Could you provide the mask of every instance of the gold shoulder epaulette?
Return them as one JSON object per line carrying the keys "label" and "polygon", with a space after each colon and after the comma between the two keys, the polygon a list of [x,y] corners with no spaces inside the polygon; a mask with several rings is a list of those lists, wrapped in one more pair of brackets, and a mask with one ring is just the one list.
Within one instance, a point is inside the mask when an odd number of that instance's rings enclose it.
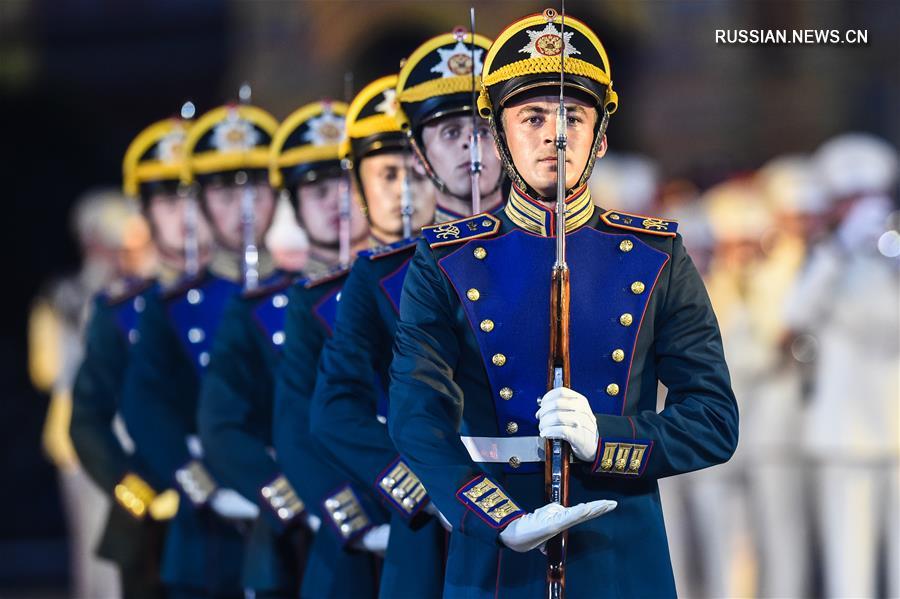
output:
{"label": "gold shoulder epaulette", "polygon": [[432,248],[461,242],[492,235],[499,229],[500,219],[486,212],[476,215],[453,221],[423,227],[422,235]]}
{"label": "gold shoulder epaulette", "polygon": [[601,214],[601,218],[607,225],[618,228],[656,235],[667,236],[675,236],[678,224],[677,221],[664,219],[617,211],[610,210]]}

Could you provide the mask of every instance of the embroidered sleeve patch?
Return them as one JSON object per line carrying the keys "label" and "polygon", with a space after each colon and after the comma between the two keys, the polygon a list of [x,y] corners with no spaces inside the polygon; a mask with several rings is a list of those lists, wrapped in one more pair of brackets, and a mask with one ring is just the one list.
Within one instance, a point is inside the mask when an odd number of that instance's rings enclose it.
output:
{"label": "embroidered sleeve patch", "polygon": [[650,440],[618,439],[612,438],[610,439],[601,439],[598,451],[598,456],[592,470],[594,473],[627,476],[639,476],[644,472],[653,444]]}
{"label": "embroidered sleeve patch", "polygon": [[493,234],[499,229],[500,221],[493,215],[486,213],[477,215],[458,220],[423,227],[422,234],[431,247],[438,247],[487,236]]}
{"label": "embroidered sleeve patch", "polygon": [[305,509],[303,502],[297,495],[294,489],[284,475],[280,475],[260,489],[260,493],[270,508],[282,522],[287,523],[291,522],[303,513]]}
{"label": "embroidered sleeve patch", "polygon": [[358,538],[372,527],[372,523],[355,492],[350,485],[344,485],[323,500],[323,514],[345,545]]}
{"label": "embroidered sleeve patch", "polygon": [[397,509],[407,518],[413,517],[429,500],[428,494],[420,481],[403,460],[398,457],[382,472],[377,482],[377,488],[393,507]]}
{"label": "embroidered sleeve patch", "polygon": [[198,507],[206,504],[217,487],[216,484],[207,470],[198,460],[192,460],[176,471],[175,475],[176,481],[187,496],[194,506]]}
{"label": "embroidered sleeve patch", "polygon": [[618,228],[663,236],[675,236],[678,224],[676,221],[615,211],[610,210],[602,214],[601,218],[607,225]]}
{"label": "embroidered sleeve patch", "polygon": [[510,499],[497,484],[485,476],[481,475],[465,485],[457,491],[457,498],[482,519],[494,528],[501,528],[513,520],[526,513]]}

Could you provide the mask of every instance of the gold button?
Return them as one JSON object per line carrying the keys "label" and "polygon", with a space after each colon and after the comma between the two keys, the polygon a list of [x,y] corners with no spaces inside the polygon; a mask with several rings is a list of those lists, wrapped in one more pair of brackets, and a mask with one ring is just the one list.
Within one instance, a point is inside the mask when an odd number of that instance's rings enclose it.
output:
{"label": "gold button", "polygon": [[496,366],[503,366],[506,362],[506,356],[501,353],[497,353],[492,356],[492,363]]}
{"label": "gold button", "polygon": [[607,386],[606,391],[608,395],[612,396],[616,396],[619,392],[619,387],[616,383],[612,383]]}
{"label": "gold button", "polygon": [[641,463],[640,459],[634,459],[630,462],[629,471],[633,472],[637,472],[639,470]]}
{"label": "gold button", "polygon": [[477,259],[482,260],[486,257],[487,253],[485,249],[482,247],[476,247],[473,252],[474,257]]}
{"label": "gold button", "polygon": [[514,434],[518,431],[518,427],[517,423],[513,422],[508,422],[506,426],[506,432],[509,434]]}
{"label": "gold button", "polygon": [[629,313],[625,313],[620,316],[619,321],[623,326],[630,326],[633,321],[633,316]]}
{"label": "gold button", "polygon": [[509,465],[513,468],[518,468],[521,464],[521,463],[520,459],[516,456],[512,456],[508,461]]}
{"label": "gold button", "polygon": [[494,328],[494,323],[491,319],[486,319],[480,322],[480,326],[481,330],[485,332],[491,332]]}
{"label": "gold button", "polygon": [[477,301],[480,297],[480,293],[477,289],[473,288],[470,288],[466,293],[467,298],[471,301]]}
{"label": "gold button", "polygon": [[482,224],[483,227],[487,228],[492,226],[492,222],[489,220],[483,220],[481,224]]}
{"label": "gold button", "polygon": [[626,239],[621,241],[619,245],[619,249],[623,252],[630,252],[633,248],[633,241]]}
{"label": "gold button", "polygon": [[513,396],[513,390],[508,387],[503,387],[499,392],[500,397],[504,400],[510,400]]}
{"label": "gold button", "polygon": [[627,461],[623,458],[621,458],[616,460],[615,465],[615,470],[618,471],[624,471]]}
{"label": "gold button", "polygon": [[613,463],[611,458],[607,458],[602,460],[601,464],[601,468],[604,470],[609,470],[612,466]]}
{"label": "gold button", "polygon": [[631,291],[637,295],[643,293],[645,286],[642,282],[638,281],[634,281],[631,286]]}
{"label": "gold button", "polygon": [[618,362],[622,362],[625,356],[624,351],[621,349],[616,349],[612,352],[612,356],[613,361]]}

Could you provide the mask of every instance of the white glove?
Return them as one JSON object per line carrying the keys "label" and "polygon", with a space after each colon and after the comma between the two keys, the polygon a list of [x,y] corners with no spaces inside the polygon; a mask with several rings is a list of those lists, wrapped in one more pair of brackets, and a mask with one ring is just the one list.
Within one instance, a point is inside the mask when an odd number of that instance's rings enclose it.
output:
{"label": "white glove", "polygon": [[259,509],[257,505],[245,498],[237,492],[231,489],[223,488],[216,490],[210,502],[210,506],[216,513],[224,518],[231,520],[248,520],[255,519],[259,514]]}
{"label": "white glove", "polygon": [[618,502],[610,500],[598,500],[569,507],[564,507],[555,503],[548,504],[511,522],[500,534],[501,541],[512,550],[519,552],[526,552],[543,545],[555,535],[576,525],[604,514],[616,508]]}
{"label": "white glove", "polygon": [[452,532],[453,528],[449,521],[446,518],[437,508],[431,500],[425,507],[424,510],[427,513],[437,518],[442,526],[447,532]]}
{"label": "white glove", "polygon": [[309,529],[314,533],[318,532],[321,526],[321,519],[317,516],[313,514],[307,513],[306,516],[306,524]]}
{"label": "white glove", "polygon": [[389,539],[390,529],[390,524],[383,524],[374,527],[367,531],[355,544],[358,548],[383,556],[387,548]]}
{"label": "white glove", "polygon": [[547,392],[541,400],[541,406],[535,415],[539,420],[539,430],[541,438],[550,439],[562,439],[570,444],[576,457],[584,461],[593,462],[597,456],[599,437],[596,418],[586,397],[571,389],[564,387],[559,387]]}

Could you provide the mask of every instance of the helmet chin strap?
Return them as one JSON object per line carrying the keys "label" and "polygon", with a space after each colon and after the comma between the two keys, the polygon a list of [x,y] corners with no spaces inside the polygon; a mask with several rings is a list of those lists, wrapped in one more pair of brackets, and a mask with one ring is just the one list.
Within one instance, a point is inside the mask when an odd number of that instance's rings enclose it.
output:
{"label": "helmet chin strap", "polygon": [[[490,129],[496,143],[503,164],[510,178],[515,185],[526,192],[529,196],[537,198],[543,196],[527,184],[518,172],[515,167],[505,139],[499,132],[493,112],[488,119]],[[595,131],[591,150],[587,162],[577,183],[574,188],[581,187],[589,179],[596,160],[598,151],[609,122],[609,111],[604,107],[602,112],[602,116]]]}
{"label": "helmet chin strap", "polygon": [[[462,201],[471,201],[472,197],[471,192],[467,194],[458,194],[451,192],[446,184],[435,171],[418,141],[412,133],[411,129],[407,129],[407,134],[410,144],[416,156],[423,167],[428,177],[440,192]],[[503,173],[501,172],[493,188],[487,193],[482,195],[488,196],[492,195],[502,186],[503,180]]]}

